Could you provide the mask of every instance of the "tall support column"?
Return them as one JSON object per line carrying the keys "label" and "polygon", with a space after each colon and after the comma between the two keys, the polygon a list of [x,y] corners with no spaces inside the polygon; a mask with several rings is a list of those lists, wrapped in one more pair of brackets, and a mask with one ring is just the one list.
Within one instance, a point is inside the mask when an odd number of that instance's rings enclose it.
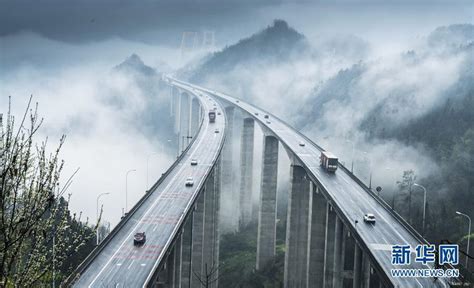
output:
{"label": "tall support column", "polygon": [[191,270],[191,264],[192,236],[193,220],[192,216],[187,219],[183,228],[181,239],[181,275],[180,279],[181,284],[181,288],[190,288]]}
{"label": "tall support column", "polygon": [[251,220],[252,212],[252,205],[253,191],[252,187],[253,165],[254,137],[254,120],[251,118],[244,118],[241,139],[241,146],[240,153],[241,157],[240,190],[240,226],[244,226],[248,224]]}
{"label": "tall support column", "polygon": [[284,287],[305,287],[307,274],[308,240],[309,236],[308,229],[310,224],[309,217],[310,202],[311,184],[303,167],[292,164],[290,169],[291,181],[291,186],[289,196],[287,221],[286,242],[285,264],[284,271]]}
{"label": "tall support column", "polygon": [[[212,171],[206,181],[205,188],[205,198],[204,225],[203,250],[201,275],[203,275],[202,280],[206,280],[205,276],[211,273],[214,268],[215,263],[214,262],[213,251],[215,247],[214,227],[215,215],[214,196],[215,198],[214,179],[214,174]],[[209,280],[210,281],[214,280],[214,275],[209,275],[211,276]],[[207,272],[206,269],[206,265],[207,267]]]}
{"label": "tall support column", "polygon": [[364,288],[369,288],[370,286],[370,278],[371,270],[370,261],[368,255],[365,253],[363,253],[362,258],[362,283],[361,287]]}
{"label": "tall support column", "polygon": [[167,274],[166,279],[166,287],[173,287],[175,279],[175,269],[174,271],[175,265],[175,257],[176,249],[175,251],[174,247],[168,256],[166,263],[166,270]]}
{"label": "tall support column", "polygon": [[326,236],[324,256],[324,282],[323,287],[328,288],[332,287],[332,282],[334,271],[334,240],[336,221],[337,216],[328,201],[326,205]]}
{"label": "tall support column", "polygon": [[358,241],[354,241],[356,242],[354,246],[354,260],[353,279],[353,288],[361,288],[361,282],[362,267],[363,263],[362,262],[362,251],[357,242]]}
{"label": "tall support column", "polygon": [[221,215],[222,225],[221,227],[225,227],[228,232],[236,231],[238,227],[239,207],[239,200],[234,193],[233,184],[233,175],[232,171],[233,165],[233,140],[234,107],[225,107],[226,123],[226,138],[223,149],[221,159],[222,166],[221,169],[221,203],[222,211],[227,211]]}
{"label": "tall support column", "polygon": [[341,270],[342,263],[341,263],[343,252],[343,237],[344,239],[343,230],[343,224],[341,220],[337,217],[336,216],[335,226],[334,249],[334,254],[333,277],[333,286],[334,288],[341,287],[342,283],[342,276],[341,278],[342,268]]}
{"label": "tall support column", "polygon": [[180,128],[180,115],[181,99],[180,92],[175,88],[173,88],[173,96],[172,96],[174,100],[174,132],[177,134],[179,134]]}
{"label": "tall support column", "polygon": [[176,288],[180,288],[181,279],[182,259],[182,234],[177,238],[174,249],[175,250],[174,257],[174,282],[172,287]]}
{"label": "tall support column", "polygon": [[203,250],[204,228],[205,202],[205,190],[203,190],[198,197],[195,206],[193,213],[192,242],[191,257],[191,288],[201,287],[200,279],[205,277],[202,273]]}
{"label": "tall support column", "polygon": [[318,187],[314,183],[313,186],[311,214],[311,219],[309,248],[308,267],[307,287],[323,287],[324,273],[325,244],[326,240],[326,226],[327,202]]}
{"label": "tall support column", "polygon": [[169,87],[170,105],[170,116],[173,117],[174,115],[174,111],[175,107],[174,109],[175,104],[174,101],[175,103],[174,90],[175,88],[172,86],[167,86]]}
{"label": "tall support column", "polygon": [[261,188],[258,223],[257,250],[256,268],[259,269],[263,268],[267,262],[275,256],[276,228],[276,206],[278,164],[278,139],[272,136],[264,136],[261,184]]}
{"label": "tall support column", "polygon": [[158,268],[159,270],[157,279],[155,285],[157,287],[169,287],[169,281],[168,283],[169,275],[168,270],[169,270],[167,266],[168,264],[168,258],[167,258],[164,263],[164,265],[163,265]]}
{"label": "tall support column", "polygon": [[340,270],[338,274],[339,278],[339,285],[344,286],[345,270],[346,247],[348,234],[347,233],[347,228],[342,223],[342,241],[341,245],[340,262]]}
{"label": "tall support column", "polygon": [[186,144],[190,140],[186,138],[191,135],[189,135],[190,107],[190,98],[188,94],[184,92],[181,96],[180,115],[180,129],[179,138],[181,150],[184,150],[187,145]]}
{"label": "tall support column", "polygon": [[194,96],[191,102],[191,112],[190,123],[189,128],[190,126],[190,131],[189,135],[193,137],[196,135],[200,123],[199,121],[200,117],[199,112],[199,106],[200,108],[199,100],[195,97]]}
{"label": "tall support column", "polygon": [[220,208],[220,202],[221,180],[220,182],[221,168],[220,161],[217,161],[214,172],[214,199],[213,197],[214,205],[214,211],[213,234],[214,238],[213,241],[214,245],[213,252],[213,262],[215,265],[214,276],[214,280],[209,287],[214,288],[218,288],[219,268],[219,258],[220,236],[219,222]]}

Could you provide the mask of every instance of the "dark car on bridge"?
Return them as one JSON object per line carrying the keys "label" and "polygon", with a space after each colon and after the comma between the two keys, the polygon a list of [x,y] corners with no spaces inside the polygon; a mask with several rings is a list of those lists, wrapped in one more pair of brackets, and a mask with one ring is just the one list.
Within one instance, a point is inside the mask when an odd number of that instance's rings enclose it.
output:
{"label": "dark car on bridge", "polygon": [[134,236],[134,245],[136,246],[143,245],[146,241],[146,236],[145,232],[137,232]]}

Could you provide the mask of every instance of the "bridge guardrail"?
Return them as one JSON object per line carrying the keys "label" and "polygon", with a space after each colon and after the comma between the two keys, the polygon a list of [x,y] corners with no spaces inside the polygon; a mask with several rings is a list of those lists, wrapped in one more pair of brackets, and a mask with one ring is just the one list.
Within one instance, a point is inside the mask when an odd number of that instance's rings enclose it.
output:
{"label": "bridge guardrail", "polygon": [[[191,147],[197,137],[193,137],[190,143],[174,162],[162,175],[149,190],[145,194],[131,209],[128,214],[124,216],[121,220],[104,239],[86,258],[60,285],[60,287],[67,287],[72,286],[85,269],[88,268],[93,259],[100,253],[103,249],[128,221],[131,217],[151,195],[154,191],[166,178],[180,162],[183,159],[187,152]],[[200,133],[203,122],[202,118],[196,135]]]}
{"label": "bridge guardrail", "polygon": [[[370,189],[358,178],[346,168],[343,164],[339,163],[339,165],[345,173],[346,173],[361,187],[372,197],[390,213],[403,227],[408,230],[413,237],[423,244],[430,244],[427,240],[423,238],[421,234],[415,229],[400,215],[395,211],[379,196]],[[249,105],[257,109],[262,111],[278,120],[289,128],[295,131],[302,137],[307,141],[316,147],[319,151],[325,151],[325,149],[320,146],[301,132],[290,125],[278,117],[261,108],[256,106],[251,103],[245,102]],[[237,98],[230,96],[195,85],[188,83],[172,78],[175,81],[187,85],[191,86],[200,90],[203,90],[218,97],[223,100],[228,102],[233,105],[237,105],[222,96],[233,98],[237,100]],[[442,267],[450,269],[454,269],[453,265],[443,265]],[[447,281],[453,283],[452,279]],[[259,121],[261,119],[256,119]]]}
{"label": "bridge guardrail", "polygon": [[[339,163],[338,164],[343,171],[347,174],[361,187],[381,205],[406,229],[422,244],[431,244],[415,229],[399,214],[378,195],[371,190],[370,188],[351,172],[343,164]],[[318,150],[323,151],[327,151],[317,144],[311,139],[278,117],[261,108],[257,107],[250,103],[246,103],[257,109],[261,110],[275,118],[279,120],[279,121],[295,131],[308,142],[315,146]],[[447,269],[454,269],[453,265],[446,265],[448,264],[442,266]],[[448,279],[447,278],[448,282],[453,282]]]}
{"label": "bridge guardrail", "polygon": [[[171,244],[176,241],[176,240],[179,235],[177,231],[181,230],[186,221],[185,221],[189,215],[188,214],[192,211],[190,205],[188,205],[183,213],[183,216],[179,220],[172,234],[173,234],[171,240],[166,243],[163,247],[163,250],[166,251]],[[223,140],[220,144],[217,155],[220,155],[212,163],[210,170],[211,171],[219,161],[221,152],[226,138],[225,129],[224,127]],[[154,282],[152,281],[158,274],[160,269],[156,269],[146,281],[144,286],[150,286],[149,282]],[[198,192],[193,195],[193,197],[189,203],[194,203],[199,196],[202,189],[197,189]],[[162,258],[166,258],[167,254],[163,254],[163,257],[157,259],[158,264]],[[206,177],[201,183],[205,183],[210,175],[208,173]],[[204,114],[201,120],[201,126],[203,120],[206,118]],[[194,94],[194,91],[188,91]],[[190,86],[185,84],[181,83],[183,85]]]}

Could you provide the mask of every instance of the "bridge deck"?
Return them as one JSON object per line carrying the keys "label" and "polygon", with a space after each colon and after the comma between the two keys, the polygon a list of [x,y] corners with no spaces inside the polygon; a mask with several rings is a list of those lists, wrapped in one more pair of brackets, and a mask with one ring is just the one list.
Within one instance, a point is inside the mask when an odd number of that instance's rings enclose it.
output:
{"label": "bridge deck", "polygon": [[[356,232],[368,248],[369,252],[386,275],[390,275],[390,270],[396,268],[422,269],[435,268],[431,265],[424,265],[414,261],[415,254],[411,253],[411,265],[395,266],[391,262],[391,245],[411,245],[413,250],[421,242],[396,219],[393,215],[362,187],[352,179],[350,175],[343,170],[339,170],[335,173],[329,174],[321,168],[319,158],[321,150],[310,142],[299,132],[273,115],[246,102],[221,93],[217,93],[208,89],[193,85],[196,89],[200,89],[218,97],[248,112],[258,122],[273,132],[286,147],[292,151],[306,167],[310,176],[317,179],[329,194],[334,206],[342,212],[349,221],[345,224],[351,226],[351,230]],[[398,278],[388,277],[392,283],[394,287],[450,287],[445,279],[425,278]],[[376,217],[377,221],[375,225],[364,223],[363,216],[367,213],[373,213]],[[263,118],[266,114],[270,115],[269,119]],[[354,220],[358,220],[357,227]],[[298,144],[305,143],[303,147]],[[265,123],[270,120],[270,124]]]}
{"label": "bridge deck", "polygon": [[[126,223],[101,251],[97,254],[78,280],[73,286],[78,287],[142,287],[151,276],[164,255],[166,247],[173,238],[179,225],[184,219],[185,215],[189,210],[212,167],[217,158],[221,146],[224,139],[225,117],[217,117],[216,122],[211,124],[205,116],[201,129],[195,141],[184,157],[160,185],[150,192],[149,198],[132,214]],[[145,231],[147,236],[146,243],[140,247],[134,247],[133,242],[133,235],[137,232]],[[203,107],[204,116],[212,107],[215,102],[204,97],[198,97]],[[185,179],[191,176],[194,180],[194,187],[185,187]],[[190,166],[190,159],[198,159],[198,166]],[[220,133],[214,133],[216,128],[220,129]]]}

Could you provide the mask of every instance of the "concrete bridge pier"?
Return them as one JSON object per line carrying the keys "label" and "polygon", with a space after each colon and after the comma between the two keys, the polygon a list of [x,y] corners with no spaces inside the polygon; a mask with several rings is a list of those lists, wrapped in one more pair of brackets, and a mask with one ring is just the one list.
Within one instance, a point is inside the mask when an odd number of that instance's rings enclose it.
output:
{"label": "concrete bridge pier", "polygon": [[329,202],[326,205],[326,224],[324,260],[324,272],[323,287],[328,288],[332,287],[333,283],[334,267],[334,259],[335,237],[335,228],[337,216],[333,208]]}
{"label": "concrete bridge pier", "polygon": [[[188,135],[195,137],[199,127],[200,111],[200,106],[199,101],[197,97],[192,97],[191,104],[190,115],[189,120],[190,118],[190,122],[189,127],[190,127]],[[192,140],[190,138],[187,143],[188,143]]]}
{"label": "concrete bridge pier", "polygon": [[260,269],[264,267],[267,262],[275,256],[276,230],[276,207],[278,163],[278,139],[273,136],[264,136],[263,142],[263,150],[260,203],[259,208],[258,223],[257,250],[256,269]]}
{"label": "concrete bridge pier", "polygon": [[219,227],[220,223],[219,219],[220,215],[221,206],[221,161],[217,160],[214,172],[214,224],[214,237],[213,241],[214,247],[212,251],[213,253],[213,258],[215,270],[214,274],[215,276],[215,281],[211,284],[211,288],[216,288],[219,284],[219,259],[220,239],[220,235],[221,231]]}
{"label": "concrete bridge pier", "polygon": [[175,256],[176,250],[177,249],[173,248],[168,256],[166,263],[166,286],[169,287],[173,287],[175,280]]}
{"label": "concrete bridge pier", "polygon": [[313,186],[303,167],[296,164],[292,164],[290,169],[291,185],[289,196],[287,218],[286,245],[284,277],[284,287],[305,287],[307,282],[306,278],[308,274],[308,248],[310,221],[311,195]]}
{"label": "concrete bridge pier", "polygon": [[354,269],[355,243],[355,239],[348,228],[345,225],[344,230],[344,250],[343,254],[344,260],[341,268],[343,272],[342,275],[342,283],[343,287],[349,287],[353,285]]}
{"label": "concrete bridge pier", "polygon": [[181,260],[182,252],[182,232],[177,239],[176,242],[174,249],[174,271],[173,288],[177,288],[180,287],[181,283],[181,272],[182,264]]}
{"label": "concrete bridge pier", "polygon": [[[215,181],[214,177],[215,173],[211,171],[211,173],[206,181],[205,188],[205,193],[204,200],[205,204],[204,219],[204,231],[202,249],[203,247],[202,258],[201,280],[206,280],[206,275],[209,275],[213,278],[217,275],[211,275],[213,271],[215,263],[217,265],[214,261],[215,237],[214,233],[216,233],[215,227],[215,223],[217,220],[215,217],[215,210],[216,210],[214,198],[215,198]],[[211,281],[215,279],[210,279],[209,279]]]}
{"label": "concrete bridge pier", "polygon": [[225,108],[226,126],[226,140],[222,151],[221,162],[221,203],[222,211],[226,211],[220,215],[222,227],[226,227],[227,231],[225,232],[237,231],[238,227],[239,207],[239,198],[234,194],[233,179],[233,145],[232,145],[235,108],[231,106]]}
{"label": "concrete bridge pier", "polygon": [[362,256],[362,260],[361,279],[361,288],[369,288],[370,286],[370,278],[371,270],[370,261],[368,255],[365,253],[363,253]]}
{"label": "concrete bridge pier", "polygon": [[355,288],[362,288],[362,273],[363,269],[362,256],[362,250],[356,240],[356,242],[354,246],[354,254],[353,275],[353,283],[352,287]]}
{"label": "concrete bridge pier", "polygon": [[240,154],[241,158],[240,169],[241,169],[240,174],[240,220],[239,224],[241,227],[250,223],[252,215],[252,205],[253,191],[252,187],[253,165],[254,137],[254,122],[253,118],[244,118],[241,136],[241,145]]}
{"label": "concrete bridge pier", "polygon": [[185,222],[181,236],[181,256],[180,263],[181,261],[180,270],[180,287],[184,287],[188,288],[190,287],[191,271],[191,261],[192,241],[193,219],[192,213]]}
{"label": "concrete bridge pier", "polygon": [[174,98],[175,88],[172,86],[168,86],[169,90],[170,104],[170,117],[172,117],[174,116],[175,96]]}
{"label": "concrete bridge pier", "polygon": [[174,121],[174,130],[175,134],[179,134],[180,126],[180,117],[181,97],[181,93],[178,89],[174,88],[172,88],[172,97]]}
{"label": "concrete bridge pier", "polygon": [[333,287],[342,287],[342,270],[341,265],[342,267],[344,252],[343,254],[344,248],[344,225],[338,216],[336,218],[335,225],[334,248],[334,257],[333,274],[332,278],[333,282]]}
{"label": "concrete bridge pier", "polygon": [[214,207],[213,212],[213,237],[212,242],[213,246],[212,253],[213,265],[214,269],[213,274],[213,281],[210,286],[212,288],[218,288],[219,266],[219,259],[220,237],[219,221],[220,209],[220,199],[221,183],[220,179],[221,171],[220,161],[217,161],[214,172],[214,192],[213,203]]}
{"label": "concrete bridge pier", "polygon": [[193,213],[192,237],[191,258],[191,283],[190,287],[192,288],[201,286],[200,281],[203,277],[202,272],[203,252],[204,230],[204,223],[205,225],[204,217],[206,208],[205,205],[205,196],[206,192],[204,188],[200,192],[195,205]]}
{"label": "concrete bridge pier", "polygon": [[318,186],[311,182],[312,189],[312,193],[310,193],[310,200],[311,204],[310,213],[310,217],[311,221],[310,226],[310,240],[308,244],[309,245],[308,270],[307,282],[306,287],[323,287],[324,273],[324,265],[326,241],[326,230],[327,202]]}
{"label": "concrete bridge pier", "polygon": [[178,135],[179,137],[180,148],[180,152],[184,150],[186,148],[187,144],[190,141],[186,138],[191,135],[189,133],[190,113],[191,115],[190,108],[190,96],[186,93],[182,93],[181,95],[180,108],[180,127]]}

